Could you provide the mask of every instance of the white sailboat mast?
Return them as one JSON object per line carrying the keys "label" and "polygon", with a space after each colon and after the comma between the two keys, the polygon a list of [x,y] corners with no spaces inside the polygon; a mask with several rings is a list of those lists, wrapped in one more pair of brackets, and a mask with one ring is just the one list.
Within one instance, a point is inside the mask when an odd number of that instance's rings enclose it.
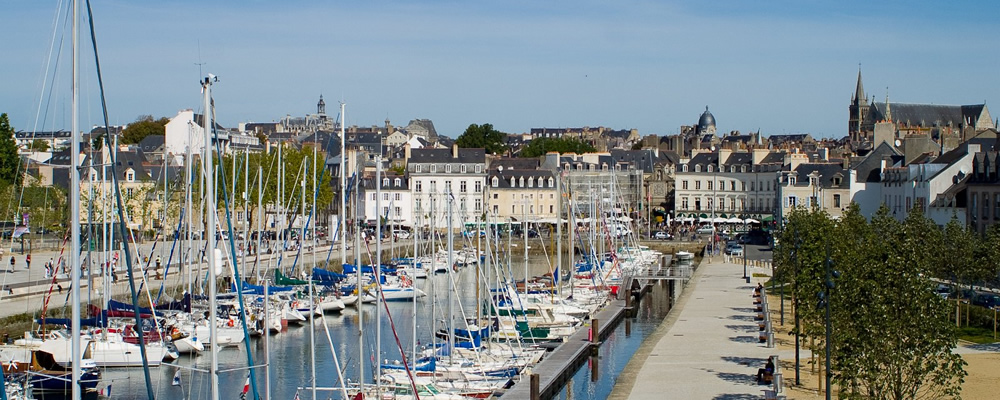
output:
{"label": "white sailboat mast", "polygon": [[[70,222],[71,230],[71,248],[70,252],[72,305],[72,321],[71,325],[72,335],[71,353],[72,359],[72,383],[80,382],[82,362],[80,292],[80,225],[78,220],[80,213],[80,181],[79,172],[80,158],[79,101],[79,40],[78,36],[79,26],[79,1],[73,0],[72,65],[72,86],[71,159],[70,183],[71,193],[71,218],[78,219]],[[78,384],[72,384],[72,400],[81,400],[82,392],[82,386]]]}
{"label": "white sailboat mast", "polygon": [[[205,179],[206,201],[206,215],[207,223],[206,234],[208,254],[210,315],[209,317],[210,337],[214,344],[217,339],[216,277],[217,266],[215,256],[217,227],[216,226],[216,202],[214,182],[214,165],[212,151],[212,132],[213,123],[211,103],[211,86],[215,76],[210,74],[203,81],[204,112],[202,122],[204,133],[204,148],[202,155]],[[211,352],[210,377],[211,384],[210,399],[219,399],[218,360],[217,353],[214,348]]]}

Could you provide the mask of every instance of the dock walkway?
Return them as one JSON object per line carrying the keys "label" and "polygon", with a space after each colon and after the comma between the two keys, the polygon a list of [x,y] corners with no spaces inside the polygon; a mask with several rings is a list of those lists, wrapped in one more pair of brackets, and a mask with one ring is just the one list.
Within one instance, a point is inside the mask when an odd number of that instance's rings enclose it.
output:
{"label": "dock walkway", "polygon": [[[743,264],[711,263],[706,261],[698,268],[678,305],[677,314],[668,318],[663,324],[670,324],[660,338],[653,344],[645,358],[641,363],[633,379],[621,380],[612,397],[643,400],[670,398],[687,399],[760,398],[769,386],[757,384],[755,375],[758,368],[762,368],[771,354],[786,360],[792,356],[758,342],[758,330],[752,299],[752,291],[756,284],[767,278],[752,278],[749,284],[743,280]],[[749,272],[771,273],[762,267]]]}
{"label": "dock walkway", "polygon": [[[532,367],[532,372],[539,375],[539,386],[540,398],[549,399],[556,395],[563,387],[565,382],[576,373],[581,364],[585,363],[590,353],[590,327],[589,323],[579,329],[554,350],[546,354],[541,362]],[[611,334],[625,314],[625,300],[612,300],[592,318],[598,319],[599,341]],[[530,376],[526,374],[521,376],[520,380],[503,394],[502,399],[530,399]]]}

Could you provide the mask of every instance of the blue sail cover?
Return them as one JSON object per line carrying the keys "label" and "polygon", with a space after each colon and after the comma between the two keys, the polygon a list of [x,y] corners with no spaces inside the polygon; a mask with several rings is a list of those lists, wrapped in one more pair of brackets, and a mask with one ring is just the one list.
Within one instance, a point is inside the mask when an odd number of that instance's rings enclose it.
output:
{"label": "blue sail cover", "polygon": [[[135,310],[134,306],[130,304],[113,300],[109,300],[108,306],[108,310],[129,312],[133,313]],[[142,307],[138,307],[139,313],[142,314],[148,314],[160,316],[163,314],[155,313],[151,309]]]}
{"label": "blue sail cover", "polygon": [[[106,314],[102,313],[102,315],[98,317],[83,319],[80,320],[81,326],[98,327],[102,327],[107,325]],[[73,323],[71,318],[50,318],[42,319],[40,318],[35,321],[40,325],[44,324],[49,325],[58,325],[69,326]]]}
{"label": "blue sail cover", "polygon": [[[261,285],[253,285],[243,281],[241,283],[242,291],[244,295],[264,295],[264,287]],[[280,292],[285,292],[294,290],[294,287],[268,286],[268,290],[269,294],[272,294]],[[236,284],[231,284],[231,291],[235,293],[237,292]]]}
{"label": "blue sail cover", "polygon": [[337,273],[330,271],[325,270],[318,268],[313,268],[312,279],[322,284],[331,283],[336,283],[348,277],[346,275]]}
{"label": "blue sail cover", "polygon": [[[348,264],[344,263],[343,266],[344,275],[348,275],[357,273],[357,267],[352,264]],[[389,267],[383,265],[380,270],[381,274],[395,274],[397,269]],[[365,265],[361,267],[361,272],[364,274],[374,274],[374,270],[372,266]]]}
{"label": "blue sail cover", "polygon": [[[412,370],[423,372],[434,372],[436,369],[436,357],[424,357],[419,359],[418,359],[415,365],[411,367],[411,371]],[[383,369],[396,370],[404,370],[406,366],[399,364],[401,365],[391,364],[382,364],[381,367]]]}

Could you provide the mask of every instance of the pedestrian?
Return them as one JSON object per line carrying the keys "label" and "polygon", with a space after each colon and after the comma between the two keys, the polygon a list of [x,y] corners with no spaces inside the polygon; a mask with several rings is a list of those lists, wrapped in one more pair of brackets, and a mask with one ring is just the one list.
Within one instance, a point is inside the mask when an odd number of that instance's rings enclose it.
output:
{"label": "pedestrian", "polygon": [[155,267],[158,272],[161,267],[161,258],[158,254],[155,260]]}
{"label": "pedestrian", "polygon": [[30,253],[26,255],[26,269],[30,270],[31,259],[31,255]]}
{"label": "pedestrian", "polygon": [[57,283],[57,289],[59,294],[61,294],[63,289],[60,284]]}

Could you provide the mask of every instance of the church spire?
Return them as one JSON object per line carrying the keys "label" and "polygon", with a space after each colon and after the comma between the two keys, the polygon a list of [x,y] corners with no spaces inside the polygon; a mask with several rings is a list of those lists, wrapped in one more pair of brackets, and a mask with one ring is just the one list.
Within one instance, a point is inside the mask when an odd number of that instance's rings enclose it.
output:
{"label": "church spire", "polygon": [[886,122],[892,122],[892,118],[890,104],[889,100],[888,87],[886,87],[886,96],[885,105],[886,109],[885,118]]}
{"label": "church spire", "polygon": [[863,87],[861,71],[861,67],[859,63],[858,75],[856,89],[853,100],[857,104],[866,105],[867,101],[867,97],[865,95]]}

